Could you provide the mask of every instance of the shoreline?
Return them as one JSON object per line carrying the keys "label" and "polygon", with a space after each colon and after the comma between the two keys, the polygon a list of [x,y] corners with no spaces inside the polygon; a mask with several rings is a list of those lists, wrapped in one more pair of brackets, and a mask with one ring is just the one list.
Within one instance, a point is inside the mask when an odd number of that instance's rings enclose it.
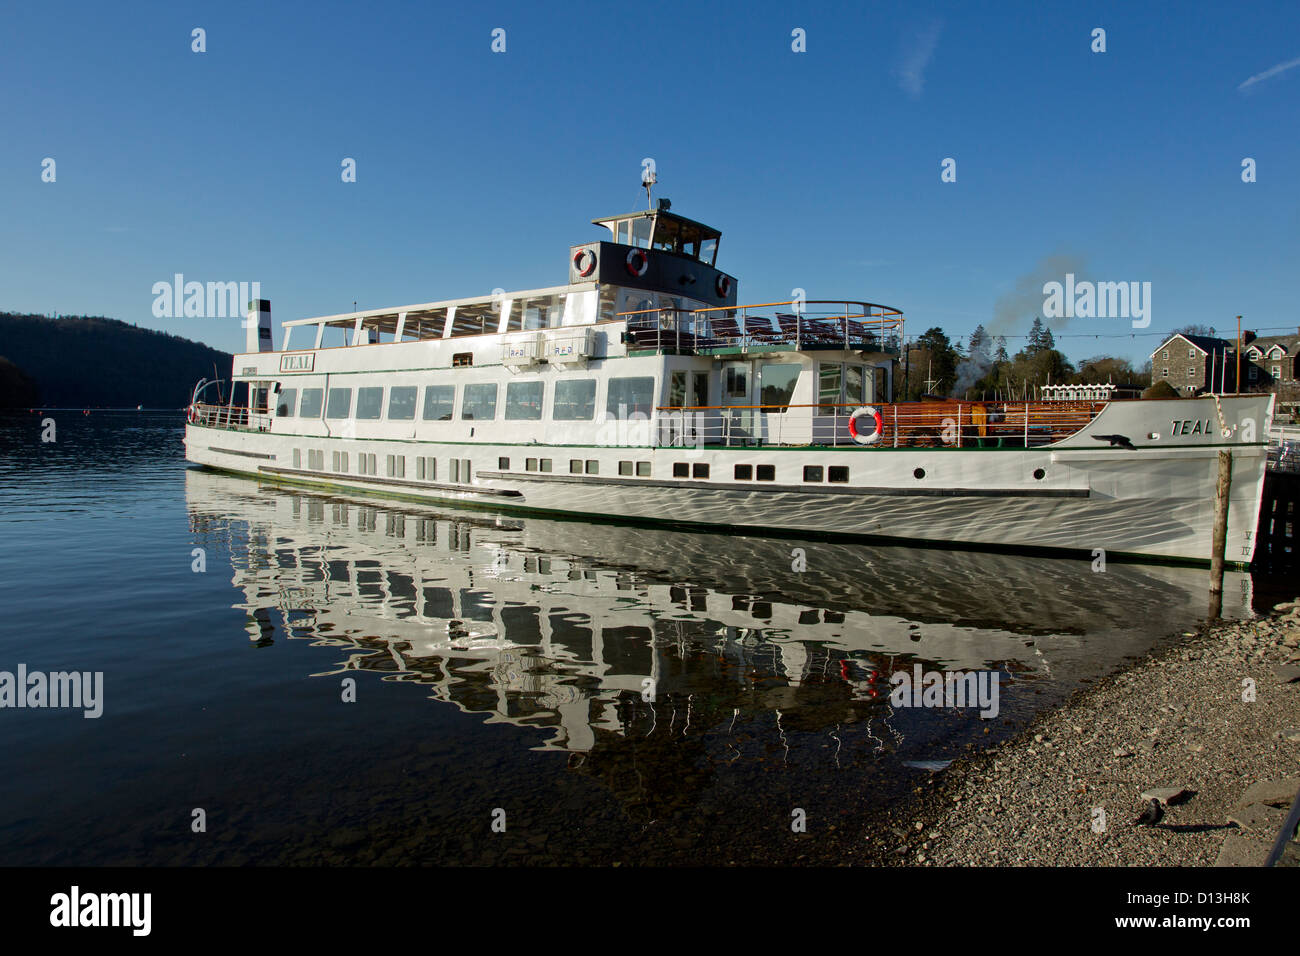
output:
{"label": "shoreline", "polygon": [[[1020,733],[988,749],[962,756],[914,790],[915,798],[875,815],[865,830],[863,864],[882,866],[1175,866],[1262,865],[1300,786],[1300,600],[1279,604],[1270,616],[1235,622],[1215,621],[1076,692],[1062,705],[1033,719]],[[1150,803],[1141,795],[1158,787],[1174,791],[1159,794],[1164,818],[1154,826],[1131,825]]]}

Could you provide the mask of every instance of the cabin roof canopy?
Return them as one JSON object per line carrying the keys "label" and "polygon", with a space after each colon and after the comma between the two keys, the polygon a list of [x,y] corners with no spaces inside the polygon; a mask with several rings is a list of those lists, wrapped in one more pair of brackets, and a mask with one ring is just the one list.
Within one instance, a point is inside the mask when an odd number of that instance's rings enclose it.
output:
{"label": "cabin roof canopy", "polygon": [[721,234],[719,230],[662,208],[593,219],[593,224],[608,228],[617,243],[670,252],[695,258],[712,266],[716,260],[717,249]]}
{"label": "cabin roof canopy", "polygon": [[402,306],[352,312],[327,316],[289,320],[281,323],[282,327],[311,326],[322,325],[352,329],[360,318],[364,328],[391,332],[395,330],[398,319],[402,313],[406,313],[406,328],[413,329],[419,321],[444,321],[449,307],[456,306],[455,329],[462,323],[480,332],[482,319],[490,313],[499,313],[501,302],[505,300],[515,301],[564,295],[583,286],[560,286]]}

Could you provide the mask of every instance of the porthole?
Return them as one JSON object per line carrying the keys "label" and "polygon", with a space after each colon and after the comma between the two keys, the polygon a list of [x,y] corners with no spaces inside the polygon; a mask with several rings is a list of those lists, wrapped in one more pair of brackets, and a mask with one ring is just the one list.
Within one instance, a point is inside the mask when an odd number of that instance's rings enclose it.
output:
{"label": "porthole", "polygon": [[925,470],[922,468],[916,468],[913,472],[914,478],[918,479],[923,479],[926,474]]}
{"label": "porthole", "polygon": [[1041,468],[1037,468],[1033,473],[1034,480],[1042,480],[1045,476],[1045,470]]}

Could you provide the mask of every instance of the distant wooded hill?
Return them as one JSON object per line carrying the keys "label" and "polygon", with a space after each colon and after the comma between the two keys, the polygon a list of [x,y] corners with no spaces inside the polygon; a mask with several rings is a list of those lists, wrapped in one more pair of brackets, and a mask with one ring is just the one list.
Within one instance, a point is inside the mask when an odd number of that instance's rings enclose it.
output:
{"label": "distant wooded hill", "polygon": [[232,355],[179,336],[137,327],[123,321],[101,317],[50,317],[0,312],[0,407],[60,406],[181,408],[189,402],[194,384],[201,378],[213,378],[214,362],[221,378],[229,380]]}

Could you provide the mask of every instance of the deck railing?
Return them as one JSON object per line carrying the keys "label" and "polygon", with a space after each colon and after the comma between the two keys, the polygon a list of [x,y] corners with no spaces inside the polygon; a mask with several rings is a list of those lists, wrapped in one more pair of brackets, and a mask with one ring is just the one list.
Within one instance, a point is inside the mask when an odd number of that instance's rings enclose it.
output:
{"label": "deck railing", "polygon": [[671,307],[616,313],[628,322],[628,345],[630,349],[706,353],[718,350],[748,351],[765,347],[784,347],[796,349],[899,350],[902,341],[903,315],[898,309],[873,303],[825,300],[791,300],[779,302],[685,310]]}
{"label": "deck railing", "polygon": [[[1090,422],[1106,402],[1039,402],[1015,403],[952,401],[866,405],[862,403],[702,406],[658,406],[651,420],[641,417],[630,443],[674,447],[707,445],[734,446],[778,445],[966,448],[1033,447],[1063,440]],[[211,428],[260,431],[270,429],[271,416],[240,406],[196,404],[190,406],[189,421]],[[859,414],[853,424],[859,435],[872,439],[866,443],[856,440],[850,428],[850,420],[864,407],[880,415],[879,427],[872,413]]]}
{"label": "deck railing", "polygon": [[271,417],[268,413],[251,413],[246,406],[215,405],[196,403],[189,408],[189,420],[193,423],[208,427],[235,430],[265,430],[270,427]]}
{"label": "deck railing", "polygon": [[[696,445],[785,445],[970,448],[1033,447],[1060,441],[1087,425],[1106,403],[1100,402],[1054,402],[998,403],[948,401],[873,405],[853,404],[709,406],[659,406],[656,411],[656,444],[672,447]],[[849,425],[857,410],[867,407],[880,414],[879,426],[870,412],[857,416],[853,427],[867,442],[856,440]]]}

